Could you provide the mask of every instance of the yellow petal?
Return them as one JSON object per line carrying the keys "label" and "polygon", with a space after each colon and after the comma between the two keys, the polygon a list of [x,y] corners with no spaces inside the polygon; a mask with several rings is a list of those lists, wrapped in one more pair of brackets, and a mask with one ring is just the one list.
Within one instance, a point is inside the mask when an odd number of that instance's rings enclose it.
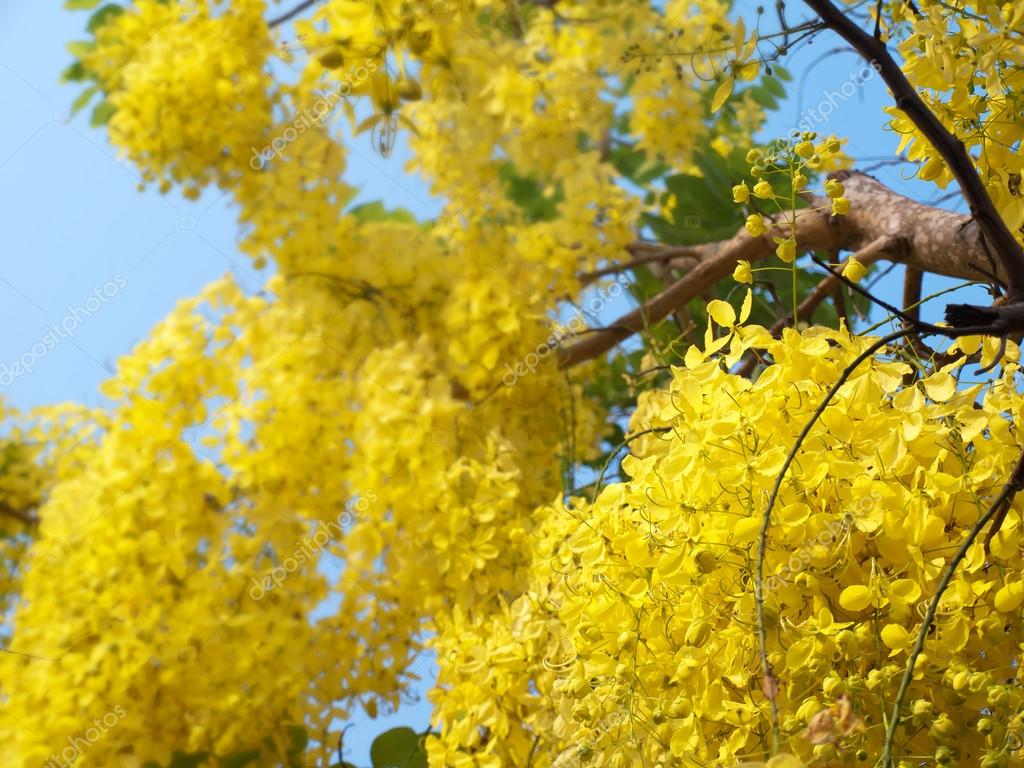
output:
{"label": "yellow petal", "polygon": [[711,112],[715,113],[721,108],[732,93],[734,82],[733,76],[729,75],[717,88],[713,97],[711,105]]}
{"label": "yellow petal", "polygon": [[867,586],[861,585],[854,585],[844,589],[840,595],[839,600],[841,606],[848,611],[854,612],[858,612],[864,609],[870,604],[871,598],[871,591]]}
{"label": "yellow petal", "polygon": [[762,520],[758,518],[746,518],[737,522],[732,529],[732,538],[734,542],[741,544],[753,542],[760,532],[762,524]]}
{"label": "yellow petal", "polygon": [[710,317],[721,327],[730,328],[734,326],[736,321],[736,315],[734,310],[730,304],[724,301],[715,299],[708,303],[707,310]]}
{"label": "yellow petal", "polygon": [[994,602],[996,609],[1003,612],[1011,612],[1016,610],[1024,599],[1024,582],[1017,581],[1008,583],[995,594]]}
{"label": "yellow petal", "polygon": [[952,398],[956,391],[956,381],[952,376],[947,373],[936,373],[922,381],[927,395],[930,399],[936,402],[944,402]]}
{"label": "yellow petal", "polygon": [[907,646],[909,642],[910,634],[903,626],[896,624],[887,624],[881,631],[880,636],[883,643],[892,650],[901,650]]}
{"label": "yellow petal", "polygon": [[748,289],[741,307],[739,321],[742,324],[749,318],[752,307],[752,293],[750,289]]}
{"label": "yellow petal", "polygon": [[770,759],[767,763],[767,768],[803,768],[803,764],[801,760],[792,754],[780,753]]}

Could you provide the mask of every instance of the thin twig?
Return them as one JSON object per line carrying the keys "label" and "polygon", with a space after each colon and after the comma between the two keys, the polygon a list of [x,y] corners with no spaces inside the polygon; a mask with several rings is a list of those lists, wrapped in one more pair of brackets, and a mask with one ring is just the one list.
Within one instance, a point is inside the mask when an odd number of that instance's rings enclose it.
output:
{"label": "thin twig", "polygon": [[924,102],[889,51],[885,43],[859,27],[848,15],[829,0],[803,0],[832,30],[849,43],[870,63],[875,67],[895,97],[896,105],[914,124],[939,154],[957,181],[984,238],[993,246],[1006,272],[1011,300],[1024,300],[1024,253],[1000,215],[985,188],[962,141],[948,131],[931,109]]}
{"label": "thin twig", "polygon": [[948,565],[929,605],[911,653],[894,702],[885,738],[881,768],[890,768],[893,761],[893,744],[903,702],[909,690],[917,660],[922,652],[942,597],[951,582],[957,568],[966,556],[967,552],[990,520],[1002,511],[1008,509],[1014,497],[1024,486],[1024,452],[1022,452],[1015,466],[1002,490],[987,510],[976,522]]}
{"label": "thin twig", "polygon": [[[758,637],[763,676],[767,680],[775,677],[768,657],[766,631],[764,615],[764,595],[763,584],[768,532],[771,522],[771,515],[785,477],[804,441],[815,424],[839,390],[862,363],[890,343],[911,333],[914,329],[903,329],[883,337],[872,344],[845,368],[803,428],[797,438],[777,476],[764,513],[759,537],[755,581],[755,597],[758,627]],[[772,754],[778,754],[780,739],[779,710],[777,700],[773,696],[770,700],[772,720]]]}
{"label": "thin twig", "polygon": [[[672,427],[652,427],[628,436],[610,452],[600,472],[598,477],[593,484],[595,487],[593,497],[591,503],[595,503],[605,475],[612,461],[619,452],[626,447],[634,440],[646,435],[653,434],[657,434],[672,431]],[[577,490],[583,490],[583,488]]]}
{"label": "thin twig", "polygon": [[922,294],[923,280],[922,270],[909,266],[905,269],[903,296],[903,311],[906,316],[915,322],[920,321],[920,302]]}
{"label": "thin twig", "polygon": [[287,12],[279,16],[268,21],[268,25],[271,29],[290,20],[317,3],[319,0],[305,0]]}
{"label": "thin twig", "polygon": [[[666,249],[665,251],[638,256],[628,261],[615,264],[596,270],[581,273],[577,276],[581,284],[585,285],[605,276],[630,270],[638,266],[653,263],[664,263],[677,258],[692,255],[688,253],[679,253],[677,249]],[[694,254],[692,258],[698,258]]]}

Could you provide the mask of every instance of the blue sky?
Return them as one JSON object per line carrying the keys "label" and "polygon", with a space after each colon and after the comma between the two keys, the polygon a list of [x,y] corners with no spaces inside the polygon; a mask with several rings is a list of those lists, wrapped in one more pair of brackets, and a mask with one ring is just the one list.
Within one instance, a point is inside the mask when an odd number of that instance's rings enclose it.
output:
{"label": "blue sky", "polygon": [[[98,385],[109,375],[114,359],[125,353],[182,298],[193,296],[207,283],[228,271],[238,274],[247,286],[263,282],[236,248],[235,214],[227,198],[209,189],[198,202],[137,189],[139,178],[130,166],[119,161],[102,130],[89,128],[87,113],[68,120],[69,108],[80,87],[59,84],[59,74],[71,61],[64,44],[81,36],[86,15],[63,11],[59,1],[4,3],[0,9],[0,87],[6,112],[0,122],[0,201],[4,215],[0,238],[0,395],[21,408],[65,400],[100,404]],[[790,98],[764,131],[765,140],[790,132],[810,111],[831,103],[831,116],[814,129],[851,138],[846,151],[865,166],[892,154],[897,138],[881,129],[886,92],[876,75],[847,96],[842,87],[864,69],[861,61],[850,52],[835,52],[836,39],[826,36],[785,63],[798,79],[790,87]],[[439,209],[420,180],[404,174],[405,149],[400,146],[387,160],[372,152],[366,136],[358,138],[349,151],[350,182],[362,187],[361,199],[384,199],[390,207],[404,207],[423,219],[433,217]],[[873,173],[899,192],[927,200],[935,195],[933,188],[908,179],[909,169],[886,167]],[[368,741],[383,727],[376,723],[349,732],[350,758],[366,764]],[[398,716],[418,728],[425,726],[428,712],[422,705]],[[10,365],[28,354],[32,372],[15,377]],[[895,276],[881,292],[888,297],[899,296],[901,282]],[[71,330],[54,336],[53,323]]]}

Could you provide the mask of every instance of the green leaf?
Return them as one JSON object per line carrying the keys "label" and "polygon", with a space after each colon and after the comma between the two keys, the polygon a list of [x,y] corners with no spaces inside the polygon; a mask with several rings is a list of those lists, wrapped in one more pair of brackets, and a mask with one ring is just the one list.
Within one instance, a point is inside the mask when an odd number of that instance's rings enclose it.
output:
{"label": "green leaf", "polygon": [[653,215],[645,215],[644,222],[662,242],[681,245],[688,245],[724,239],[734,235],[743,222],[742,210],[732,202],[731,187],[744,174],[732,168],[733,160],[724,158],[716,151],[706,148],[695,155],[694,162],[702,175],[676,174],[665,178],[666,190],[677,198],[670,221]]}
{"label": "green leaf", "polygon": [[88,31],[94,33],[101,27],[117,16],[123,14],[123,8],[115,4],[108,4],[103,6],[90,16],[87,26]]}
{"label": "green leaf", "polygon": [[97,6],[101,0],[65,0],[64,7],[67,10],[89,10]]}
{"label": "green leaf", "polygon": [[665,286],[662,280],[656,277],[651,269],[645,266],[639,266],[632,270],[634,277],[629,286],[629,290],[638,301],[643,302],[649,299],[663,290]]}
{"label": "green leaf", "polygon": [[557,189],[553,194],[545,195],[543,186],[533,177],[518,175],[512,163],[507,163],[498,172],[507,196],[520,208],[529,222],[548,221],[556,217],[558,204],[564,197],[561,189]]}
{"label": "green leaf", "polygon": [[92,85],[85,89],[73,102],[71,106],[71,115],[73,116],[86,106],[99,89],[97,85]]}
{"label": "green leaf", "polygon": [[370,751],[373,768],[426,768],[427,764],[426,753],[422,746],[423,735],[416,733],[413,729],[406,727],[399,727],[387,731],[379,735],[372,744]]}
{"label": "green leaf", "polygon": [[788,82],[792,80],[792,74],[783,66],[775,63],[772,67],[774,73],[782,82]]}
{"label": "green leaf", "polygon": [[65,48],[75,59],[80,59],[95,48],[95,41],[73,41],[66,43]]}
{"label": "green leaf", "polygon": [[778,106],[778,101],[768,89],[764,85],[760,85],[747,89],[747,91],[755,102],[769,110],[775,110]]}
{"label": "green leaf", "polygon": [[609,160],[618,171],[628,180],[639,186],[643,186],[660,177],[669,169],[661,160],[650,161],[644,151],[625,146],[619,146],[609,154]]}
{"label": "green leaf", "polygon": [[259,749],[240,752],[221,758],[220,763],[221,768],[243,768],[258,759],[261,753]]}
{"label": "green leaf", "polygon": [[415,215],[407,210],[400,208],[388,210],[380,200],[358,205],[350,209],[350,213],[362,222],[394,221],[404,223],[416,223]]}
{"label": "green leaf", "polygon": [[762,83],[767,90],[777,97],[782,98],[785,96],[785,88],[779,80],[771,76],[766,76],[762,78]]}
{"label": "green leaf", "polygon": [[112,115],[116,112],[116,108],[108,100],[104,100],[95,106],[91,114],[90,123],[91,127],[99,127],[107,124]]}
{"label": "green leaf", "polygon": [[61,73],[60,80],[62,83],[83,81],[89,77],[88,73],[80,61],[76,60]]}

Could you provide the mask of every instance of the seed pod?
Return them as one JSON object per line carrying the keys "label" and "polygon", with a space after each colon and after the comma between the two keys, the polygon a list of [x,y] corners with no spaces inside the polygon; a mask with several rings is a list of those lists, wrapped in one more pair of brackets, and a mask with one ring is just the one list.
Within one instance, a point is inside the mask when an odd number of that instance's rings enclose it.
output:
{"label": "seed pod", "polygon": [[705,644],[710,637],[712,630],[711,624],[704,620],[697,620],[691,624],[686,633],[685,638],[685,643],[690,646],[701,646]]}
{"label": "seed pod", "polygon": [[343,66],[345,59],[341,50],[337,48],[332,48],[322,54],[318,57],[318,61],[325,69],[337,69]]}
{"label": "seed pod", "polygon": [[416,80],[404,76],[399,78],[396,84],[396,89],[399,96],[406,101],[416,101],[422,99],[422,89],[420,85]]}

